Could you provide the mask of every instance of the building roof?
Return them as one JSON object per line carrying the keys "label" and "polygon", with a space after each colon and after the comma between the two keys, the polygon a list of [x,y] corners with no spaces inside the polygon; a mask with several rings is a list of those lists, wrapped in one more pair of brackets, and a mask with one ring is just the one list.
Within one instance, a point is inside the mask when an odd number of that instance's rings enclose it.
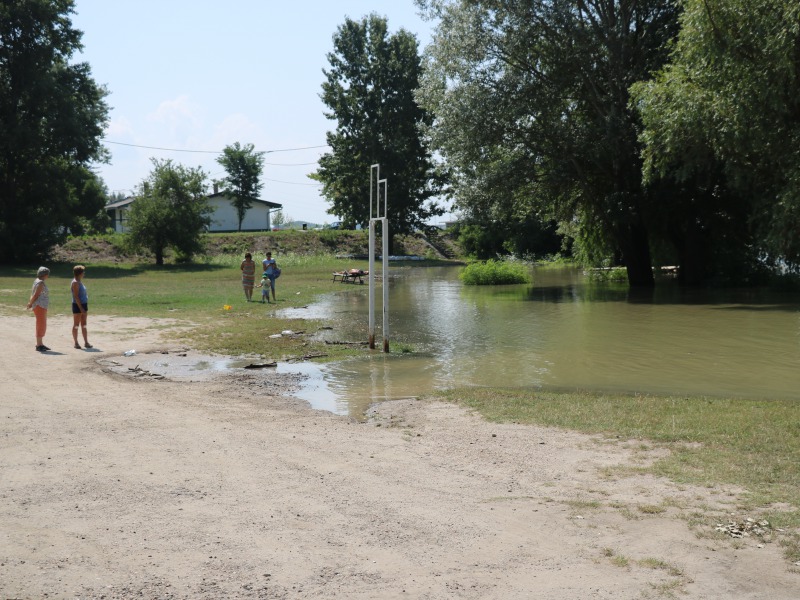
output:
{"label": "building roof", "polygon": [[130,196],[125,199],[110,203],[105,205],[105,209],[109,209],[122,208],[127,206],[131,204],[135,200],[135,196]]}
{"label": "building roof", "polygon": [[[110,209],[125,208],[134,202],[136,198],[134,195],[129,197],[115,202],[110,203],[105,206],[105,209]],[[282,204],[277,203],[255,198],[250,198],[251,202],[259,204],[263,204],[270,208],[282,208]],[[207,197],[210,199],[215,198],[231,198],[222,192],[211,194]]]}
{"label": "building roof", "polygon": [[[278,203],[251,197],[250,200],[251,202],[259,204],[263,204],[271,208],[282,208],[283,205]],[[208,196],[209,199],[216,198],[226,198],[230,199],[230,196],[229,196],[223,192],[219,192],[217,193],[213,193]]]}

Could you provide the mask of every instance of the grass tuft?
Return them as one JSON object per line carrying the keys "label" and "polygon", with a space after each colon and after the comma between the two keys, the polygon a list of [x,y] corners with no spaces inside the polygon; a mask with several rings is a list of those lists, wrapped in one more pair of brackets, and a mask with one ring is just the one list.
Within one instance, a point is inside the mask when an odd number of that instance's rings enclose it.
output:
{"label": "grass tuft", "polygon": [[532,279],[529,267],[525,264],[516,262],[493,260],[472,263],[463,268],[459,276],[466,285],[500,285],[530,283]]}

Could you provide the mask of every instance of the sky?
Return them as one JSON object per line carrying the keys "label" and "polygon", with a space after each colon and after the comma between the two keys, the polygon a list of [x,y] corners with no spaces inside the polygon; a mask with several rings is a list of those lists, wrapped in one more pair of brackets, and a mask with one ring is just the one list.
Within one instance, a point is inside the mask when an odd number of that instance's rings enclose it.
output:
{"label": "sky", "polygon": [[152,169],[151,158],[169,159],[189,167],[202,167],[211,179],[221,179],[226,174],[216,160],[221,150],[232,143],[253,144],[257,151],[266,151],[260,198],[282,204],[287,218],[321,224],[337,220],[326,212],[330,205],[320,196],[320,186],[306,176],[316,170],[316,162],[326,150],[326,132],[334,130],[336,122],[323,116],[327,109],[319,97],[334,33],[347,17],[358,20],[372,12],[386,17],[392,34],[402,27],[418,37],[421,52],[430,39],[432,24],[422,20],[411,0],[76,0],[72,26],[83,32],[83,52],[72,57],[74,61],[89,62],[94,80],[107,88],[110,113],[103,143],[111,154],[110,164],[97,165],[96,170],[112,193],[130,194]]}

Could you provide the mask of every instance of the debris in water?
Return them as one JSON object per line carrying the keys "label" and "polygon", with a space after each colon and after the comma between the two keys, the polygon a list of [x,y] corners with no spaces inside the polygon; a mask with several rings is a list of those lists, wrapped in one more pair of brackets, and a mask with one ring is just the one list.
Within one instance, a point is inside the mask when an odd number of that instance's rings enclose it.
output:
{"label": "debris in water", "polygon": [[260,369],[270,367],[277,367],[277,362],[273,361],[268,363],[252,363],[244,366],[243,368],[248,369]]}

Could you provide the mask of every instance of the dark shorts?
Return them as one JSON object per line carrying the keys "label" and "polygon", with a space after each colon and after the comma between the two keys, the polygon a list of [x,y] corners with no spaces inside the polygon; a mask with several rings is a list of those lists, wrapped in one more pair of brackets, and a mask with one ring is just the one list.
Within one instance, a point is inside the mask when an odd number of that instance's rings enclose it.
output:
{"label": "dark shorts", "polygon": [[[80,314],[81,312],[80,308],[79,308],[78,304],[74,303],[72,303],[72,313],[75,314]],[[88,312],[88,303],[82,303],[82,307],[84,312]]]}

